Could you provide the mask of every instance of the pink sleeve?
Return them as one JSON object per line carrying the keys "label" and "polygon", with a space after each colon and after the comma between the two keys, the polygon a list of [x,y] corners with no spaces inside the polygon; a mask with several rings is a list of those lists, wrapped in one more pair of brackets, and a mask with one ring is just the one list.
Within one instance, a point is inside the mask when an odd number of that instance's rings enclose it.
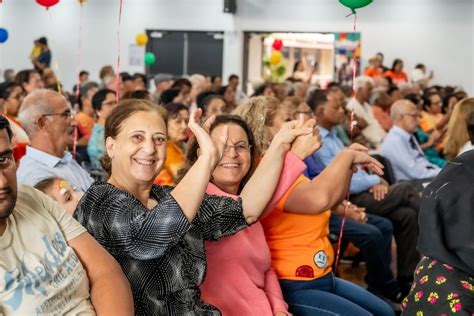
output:
{"label": "pink sleeve", "polygon": [[288,311],[288,306],[284,300],[277,276],[274,270],[271,268],[265,273],[265,285],[264,289],[271,306],[273,314],[277,312],[283,312],[288,315],[292,315]]}
{"label": "pink sleeve", "polygon": [[304,162],[291,152],[286,152],[285,158],[283,166],[278,183],[277,187],[273,195],[266,208],[260,217],[261,219],[270,213],[276,206],[281,199],[292,185],[305,170],[306,166]]}

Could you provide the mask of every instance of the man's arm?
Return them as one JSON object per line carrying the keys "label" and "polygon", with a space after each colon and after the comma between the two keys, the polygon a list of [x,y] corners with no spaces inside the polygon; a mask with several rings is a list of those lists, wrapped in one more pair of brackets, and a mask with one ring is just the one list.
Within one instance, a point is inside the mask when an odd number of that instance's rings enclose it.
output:
{"label": "man's arm", "polygon": [[97,315],[134,315],[133,300],[129,282],[123,273],[120,266],[110,254],[88,233],[84,233],[68,242],[69,246],[73,248],[87,273],[90,282],[91,300]]}

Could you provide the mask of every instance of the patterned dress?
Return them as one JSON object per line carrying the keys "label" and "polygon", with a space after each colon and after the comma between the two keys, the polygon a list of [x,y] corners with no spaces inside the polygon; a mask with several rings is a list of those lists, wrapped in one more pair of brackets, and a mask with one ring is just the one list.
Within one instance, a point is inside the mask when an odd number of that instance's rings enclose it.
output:
{"label": "patterned dress", "polygon": [[401,304],[404,309],[403,315],[425,316],[446,315],[465,315],[470,316],[474,315],[474,278],[452,266],[443,263],[425,256],[419,264],[415,272],[415,279],[411,291]]}
{"label": "patterned dress", "polygon": [[189,223],[179,206],[170,193],[173,188],[164,186],[153,186],[149,195],[159,203],[150,210],[131,194],[121,190],[108,183],[96,183],[90,187],[80,202],[74,216],[94,237],[102,245],[114,256],[121,266],[131,285],[134,299],[136,315],[221,315],[215,306],[204,303],[200,298],[199,286],[203,281],[206,271],[206,257],[204,247],[204,240],[216,240],[221,237],[232,234],[248,226],[243,213],[241,199],[235,200],[231,198],[206,195],[193,222]]}

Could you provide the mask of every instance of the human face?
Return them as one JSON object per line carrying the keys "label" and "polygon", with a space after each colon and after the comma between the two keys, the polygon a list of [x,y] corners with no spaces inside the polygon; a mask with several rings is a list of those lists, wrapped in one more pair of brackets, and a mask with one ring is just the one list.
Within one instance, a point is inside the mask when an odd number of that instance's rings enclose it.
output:
{"label": "human face", "polygon": [[187,137],[188,126],[189,118],[189,114],[188,110],[183,109],[177,113],[176,117],[168,119],[168,135],[170,140],[177,143],[186,141]]}
{"label": "human face", "polygon": [[83,83],[87,82],[89,79],[89,75],[87,74],[82,74],[80,77],[80,82]]}
{"label": "human face", "polygon": [[216,77],[214,80],[213,86],[213,90],[217,90],[222,87],[222,81],[221,77]]}
{"label": "human face", "polygon": [[46,118],[45,127],[47,132],[58,148],[64,148],[73,144],[74,140],[74,135],[76,124],[71,109],[63,95],[55,94],[48,97],[51,108],[51,113],[44,113],[42,117]]}
{"label": "human face", "polygon": [[377,105],[383,108],[388,108],[390,107],[392,103],[391,104],[391,99],[389,95],[387,93],[383,92],[384,93],[381,93],[377,103]]}
{"label": "human face", "polygon": [[9,115],[16,117],[18,114],[19,110],[24,98],[24,93],[22,88],[18,86],[12,90],[9,97],[5,100],[4,108],[4,112]]}
{"label": "human face", "polygon": [[344,120],[344,116],[345,114],[344,109],[335,93],[329,93],[327,98],[328,98],[327,104],[323,105],[321,123],[325,124],[327,127],[331,128],[342,123]]}
{"label": "human face", "polygon": [[107,153],[112,162],[112,168],[111,179],[118,179],[120,183],[126,181],[132,185],[139,184],[151,185],[158,174],[161,170],[166,159],[166,125],[161,115],[156,112],[142,112],[135,113],[122,122],[121,130],[115,138],[109,137],[106,140],[106,147]]}
{"label": "human face", "polygon": [[428,112],[432,114],[438,114],[442,112],[442,101],[439,95],[435,94],[435,95],[430,96],[430,100],[431,104],[428,108]]}
{"label": "human face", "polygon": [[2,235],[6,226],[6,220],[12,212],[16,202],[17,194],[16,171],[16,167],[13,155],[11,143],[7,133],[6,129],[1,129],[0,132],[0,235]]}
{"label": "human face", "polygon": [[47,191],[46,194],[56,201],[61,207],[65,209],[68,213],[72,215],[77,207],[81,194],[77,193],[68,182],[62,179],[58,179],[53,182],[52,188],[51,186]]}
{"label": "human face", "polygon": [[205,117],[209,117],[213,115],[217,115],[215,116],[221,115],[223,114],[226,106],[226,103],[222,100],[218,98],[213,98],[209,103],[206,108],[205,115]]}
{"label": "human face", "polygon": [[112,111],[116,106],[117,104],[115,94],[111,93],[106,94],[106,99],[102,102],[100,111],[97,113],[101,122],[104,123]]}
{"label": "human face", "polygon": [[239,79],[237,78],[232,79],[230,82],[229,80],[229,86],[230,84],[233,88],[237,88],[239,84]]}
{"label": "human face", "polygon": [[264,90],[263,95],[269,97],[275,97],[275,93],[273,89],[270,87],[266,87]]}
{"label": "human face", "polygon": [[364,101],[366,101],[370,98],[373,87],[371,83],[366,83],[366,85],[359,90],[360,94]]}
{"label": "human face", "polygon": [[191,89],[192,88],[186,85],[183,85],[180,92],[179,96],[179,100],[175,102],[180,102],[184,104],[189,107],[192,103]]}
{"label": "human face", "polygon": [[228,128],[229,135],[223,155],[213,172],[211,181],[224,191],[231,194],[237,194],[241,181],[247,174],[251,166],[251,156],[248,138],[244,130],[239,126],[235,124],[224,124],[216,127],[211,133],[211,137],[214,141],[218,142],[226,125]]}
{"label": "human face", "polygon": [[409,133],[411,133],[415,132],[418,126],[418,122],[420,116],[414,104],[410,102],[405,107],[398,120],[397,125]]}
{"label": "human face", "polygon": [[299,104],[296,110],[295,115],[293,119],[298,119],[301,117],[303,117],[304,121],[305,122],[314,116],[313,112],[309,106],[306,102],[304,102]]}
{"label": "human face", "polygon": [[141,77],[138,77],[133,80],[134,88],[136,90],[145,90],[145,83]]}
{"label": "human face", "polygon": [[290,112],[286,109],[284,107],[280,106],[273,120],[272,124],[268,129],[271,139],[273,139],[273,138],[283,125],[286,122],[291,121],[291,116]]}
{"label": "human face", "polygon": [[403,63],[401,62],[400,62],[396,64],[395,67],[394,66],[396,72],[402,71],[403,67]]}
{"label": "human face", "polygon": [[123,94],[130,91],[137,90],[135,83],[135,81],[131,80],[124,80],[126,81],[122,81],[122,94]]}
{"label": "human face", "polygon": [[23,83],[23,87],[25,90],[27,94],[28,94],[34,91],[34,90],[41,89],[44,87],[43,81],[41,79],[40,75],[37,73],[31,73],[29,79],[28,83]]}
{"label": "human face", "polygon": [[223,96],[227,103],[230,104],[235,104],[235,88],[231,87],[233,86],[228,86],[228,87],[225,92]]}

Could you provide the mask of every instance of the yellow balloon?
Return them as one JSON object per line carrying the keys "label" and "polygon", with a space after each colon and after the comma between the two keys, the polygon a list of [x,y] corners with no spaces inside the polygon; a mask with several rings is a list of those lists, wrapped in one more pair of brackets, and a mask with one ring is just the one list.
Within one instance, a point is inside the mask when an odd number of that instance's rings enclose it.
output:
{"label": "yellow balloon", "polygon": [[282,53],[279,51],[272,51],[271,55],[270,56],[270,64],[275,65],[279,64],[281,62],[282,58]]}
{"label": "yellow balloon", "polygon": [[87,0],[79,0],[79,2],[82,6],[83,3],[87,2]]}
{"label": "yellow balloon", "polygon": [[136,39],[136,44],[139,46],[145,46],[147,44],[148,40],[148,36],[144,33],[139,33],[141,34],[137,34]]}

